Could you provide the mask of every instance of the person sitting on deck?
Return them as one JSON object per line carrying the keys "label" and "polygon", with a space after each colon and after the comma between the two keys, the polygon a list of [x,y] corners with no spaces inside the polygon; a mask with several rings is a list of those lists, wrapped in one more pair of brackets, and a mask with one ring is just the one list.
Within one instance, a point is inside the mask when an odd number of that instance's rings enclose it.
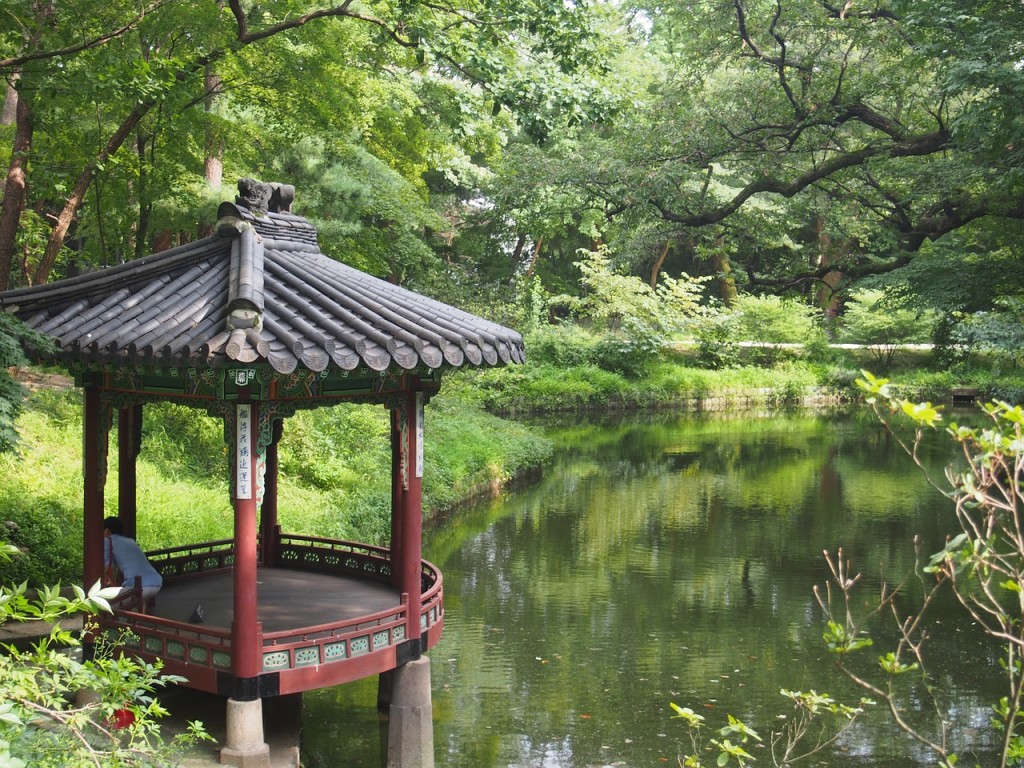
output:
{"label": "person sitting on deck", "polygon": [[147,603],[162,589],[162,577],[151,564],[135,540],[123,535],[123,526],[121,520],[115,516],[104,519],[104,558],[105,572],[114,567],[122,573],[122,595],[135,587],[136,577],[140,577],[142,590],[142,600]]}

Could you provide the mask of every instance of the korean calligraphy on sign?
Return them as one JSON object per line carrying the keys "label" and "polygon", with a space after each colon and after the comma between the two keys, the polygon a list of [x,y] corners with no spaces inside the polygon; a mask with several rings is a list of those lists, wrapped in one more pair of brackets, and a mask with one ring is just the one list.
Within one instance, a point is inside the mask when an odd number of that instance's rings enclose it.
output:
{"label": "korean calligraphy on sign", "polygon": [[238,499],[250,499],[252,492],[252,482],[253,462],[251,453],[252,439],[252,420],[251,405],[238,405],[236,415],[236,437],[235,441],[236,461],[236,495]]}

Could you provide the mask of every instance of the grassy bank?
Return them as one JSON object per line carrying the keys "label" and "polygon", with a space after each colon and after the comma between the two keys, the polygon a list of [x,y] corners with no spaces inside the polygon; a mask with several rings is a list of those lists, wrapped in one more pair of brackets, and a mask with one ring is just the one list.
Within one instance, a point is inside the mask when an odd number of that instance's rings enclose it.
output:
{"label": "grassy bank", "polygon": [[[821,376],[809,367],[793,364],[768,370],[755,367],[743,367],[718,370],[691,368],[668,362],[651,364],[639,378],[589,364],[567,368],[541,362],[509,370],[486,370],[467,374],[457,385],[460,395],[492,411],[509,414],[568,411],[597,411],[700,406],[709,400],[736,405],[797,403],[814,389],[823,388]],[[838,394],[843,387],[824,387]]]}
{"label": "grassy bank", "polygon": [[[828,359],[807,359],[788,355],[715,370],[693,366],[693,361],[678,355],[652,360],[633,370],[616,370],[598,358],[563,362],[539,353],[523,366],[451,374],[426,410],[424,508],[431,513],[447,510],[477,493],[494,491],[516,476],[544,464],[554,448],[539,432],[491,413],[523,414],[701,407],[773,407],[804,402],[808,396],[825,394],[834,401],[856,397],[852,384],[865,360],[828,353]],[[387,410],[379,406],[341,406],[298,414],[287,421],[280,451],[279,519],[288,531],[378,543],[386,542],[390,516],[390,457]],[[75,390],[42,389],[31,396],[20,422],[21,455],[0,455],[0,471],[6,479],[0,501],[0,536],[25,549],[29,556],[0,566],[1,583],[76,581],[81,571],[81,395]],[[221,422],[196,411],[170,404],[146,407],[142,455],[138,464],[139,540],[148,549],[231,536],[233,521],[226,480],[227,458]],[[981,397],[1022,402],[1024,377],[1000,375],[980,369],[930,371],[921,366],[889,372],[911,398],[941,401],[957,386],[975,387]],[[108,470],[107,511],[116,511],[116,461]]]}
{"label": "grassy bank", "polygon": [[[390,458],[388,412],[380,406],[343,406],[298,414],[287,421],[280,449],[280,521],[288,531],[381,543],[386,540],[390,517]],[[19,455],[0,455],[0,473],[6,478],[0,501],[0,536],[23,548],[28,556],[0,566],[0,583],[11,584],[27,580],[34,585],[79,581],[82,564],[81,395],[76,390],[42,390],[31,395],[18,425],[22,436]],[[228,464],[221,422],[205,415],[173,404],[146,408],[142,453],[138,464],[139,542],[149,549],[231,536],[233,519],[226,478]],[[552,445],[536,431],[441,395],[428,405],[425,441],[424,509],[441,512],[473,494],[501,486],[514,476],[542,464],[551,455]],[[117,467],[113,461],[107,474],[107,511],[116,511]]]}

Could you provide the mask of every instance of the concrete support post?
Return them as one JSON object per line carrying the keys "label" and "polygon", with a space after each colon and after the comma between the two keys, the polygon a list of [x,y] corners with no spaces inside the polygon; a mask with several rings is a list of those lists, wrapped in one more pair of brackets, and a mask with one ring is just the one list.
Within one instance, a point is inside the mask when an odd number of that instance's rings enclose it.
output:
{"label": "concrete support post", "polygon": [[270,752],[264,736],[262,700],[240,701],[230,697],[227,701],[225,746],[220,751],[220,763],[245,768],[270,768]]}
{"label": "concrete support post", "polygon": [[387,768],[434,768],[434,751],[430,664],[428,657],[423,656],[394,670],[391,679],[391,698],[388,733]]}
{"label": "concrete support post", "polygon": [[392,701],[393,682],[395,674],[395,670],[387,670],[379,674],[378,679],[378,689],[377,708],[379,713],[386,714],[389,712]]}

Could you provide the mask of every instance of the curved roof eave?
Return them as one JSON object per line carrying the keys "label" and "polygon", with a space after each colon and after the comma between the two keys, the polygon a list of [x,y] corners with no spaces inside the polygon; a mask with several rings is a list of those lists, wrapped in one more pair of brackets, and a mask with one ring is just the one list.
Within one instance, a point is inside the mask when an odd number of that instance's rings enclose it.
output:
{"label": "curved roof eave", "polygon": [[525,361],[522,336],[515,331],[359,271],[325,256],[318,247],[316,229],[305,219],[282,210],[259,216],[240,204],[222,204],[215,235],[134,261],[45,285],[0,293],[0,307],[56,340],[54,352],[36,350],[36,358],[64,363],[103,364],[165,368],[264,365],[283,375],[301,368],[320,372],[332,366],[344,372],[363,367],[374,371],[496,366]]}

